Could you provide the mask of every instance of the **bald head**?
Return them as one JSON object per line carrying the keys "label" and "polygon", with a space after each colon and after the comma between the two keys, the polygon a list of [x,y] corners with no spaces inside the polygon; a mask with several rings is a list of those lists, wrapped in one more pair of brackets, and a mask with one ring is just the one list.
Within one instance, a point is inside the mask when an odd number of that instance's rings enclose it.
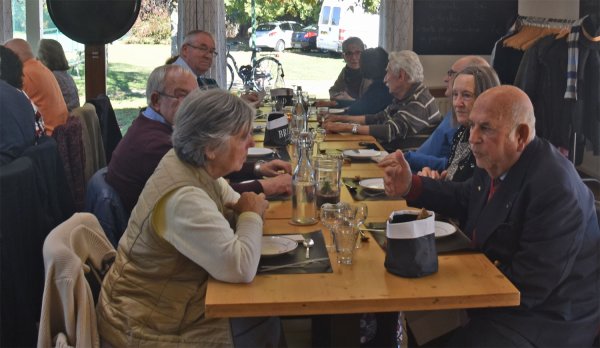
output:
{"label": "bald head", "polygon": [[28,42],[22,39],[15,38],[17,39],[12,39],[6,42],[4,46],[16,53],[19,58],[23,63],[28,60],[34,58],[34,55],[31,47]]}
{"label": "bald head", "polygon": [[496,178],[507,172],[519,159],[527,146],[535,138],[535,120],[532,103],[524,92],[515,87],[506,85],[490,88],[484,92],[477,98],[469,115],[470,123],[470,132],[469,141],[471,149],[476,161],[477,166],[486,170],[491,178]]}
{"label": "bald head", "polygon": [[[482,103],[490,108],[493,113],[501,117],[502,121],[508,123],[511,129],[521,124],[526,125],[529,129],[529,133],[528,142],[532,140],[535,135],[535,119],[533,106],[527,94],[520,89],[510,85],[503,85],[486,90],[476,101]],[[484,97],[481,101],[478,99]]]}
{"label": "bald head", "polygon": [[486,67],[490,67],[489,63],[481,56],[469,55],[460,58],[454,62],[444,79],[446,86],[445,97],[451,97],[452,93],[452,87],[454,78],[457,73],[470,66],[475,66],[480,67],[484,66]]}

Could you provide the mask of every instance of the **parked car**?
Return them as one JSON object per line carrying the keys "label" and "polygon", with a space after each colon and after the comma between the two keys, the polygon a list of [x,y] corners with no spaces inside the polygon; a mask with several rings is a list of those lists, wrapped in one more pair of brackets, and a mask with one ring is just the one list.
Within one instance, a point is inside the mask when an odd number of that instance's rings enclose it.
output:
{"label": "parked car", "polygon": [[[275,22],[270,22],[258,25],[256,31],[256,47],[261,48],[270,48],[280,52],[287,48],[292,48],[292,36],[294,32],[301,30],[301,26],[297,23],[293,21],[277,21]],[[252,37],[249,40],[249,46],[252,46]]]}
{"label": "parked car", "polygon": [[309,25],[303,28],[299,31],[295,31],[292,38],[292,48],[299,48],[304,51],[308,51],[312,49],[316,49],[317,29],[317,25],[315,24],[313,25]]}

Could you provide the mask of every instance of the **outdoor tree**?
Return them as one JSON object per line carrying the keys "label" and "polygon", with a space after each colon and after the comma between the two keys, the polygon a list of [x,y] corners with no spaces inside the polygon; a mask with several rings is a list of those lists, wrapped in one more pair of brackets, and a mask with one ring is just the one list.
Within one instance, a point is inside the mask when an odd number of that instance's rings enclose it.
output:
{"label": "outdoor tree", "polygon": [[[321,6],[323,2],[322,0],[254,0],[255,6],[256,23],[266,22],[276,20],[294,20],[300,23],[309,24],[317,23]],[[252,0],[225,0],[225,7],[227,15],[227,22],[234,24],[238,24],[242,35],[252,24],[251,12]],[[362,6],[368,11],[374,13],[378,11],[380,0],[353,0],[357,5]]]}

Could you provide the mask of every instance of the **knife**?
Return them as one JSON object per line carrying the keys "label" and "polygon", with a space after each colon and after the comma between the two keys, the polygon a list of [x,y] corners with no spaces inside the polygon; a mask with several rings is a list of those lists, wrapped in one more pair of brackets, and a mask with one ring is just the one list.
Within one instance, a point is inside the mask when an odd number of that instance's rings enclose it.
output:
{"label": "knife", "polygon": [[327,261],[329,260],[328,256],[323,258],[318,258],[310,260],[302,261],[299,262],[282,265],[268,266],[263,266],[259,267],[258,271],[264,272],[268,272],[274,270],[286,268],[293,268],[302,267],[309,264],[323,262],[323,261]]}

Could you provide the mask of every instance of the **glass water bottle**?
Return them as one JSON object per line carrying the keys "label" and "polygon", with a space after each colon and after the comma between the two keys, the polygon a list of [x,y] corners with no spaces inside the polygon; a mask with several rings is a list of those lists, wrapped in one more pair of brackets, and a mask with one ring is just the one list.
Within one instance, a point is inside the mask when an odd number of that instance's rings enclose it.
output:
{"label": "glass water bottle", "polygon": [[298,161],[292,176],[292,216],[291,223],[298,225],[309,225],[317,223],[316,190],[316,182],[313,167],[311,161],[312,145],[313,141],[311,132],[302,132],[299,134],[297,147],[298,155]]}

